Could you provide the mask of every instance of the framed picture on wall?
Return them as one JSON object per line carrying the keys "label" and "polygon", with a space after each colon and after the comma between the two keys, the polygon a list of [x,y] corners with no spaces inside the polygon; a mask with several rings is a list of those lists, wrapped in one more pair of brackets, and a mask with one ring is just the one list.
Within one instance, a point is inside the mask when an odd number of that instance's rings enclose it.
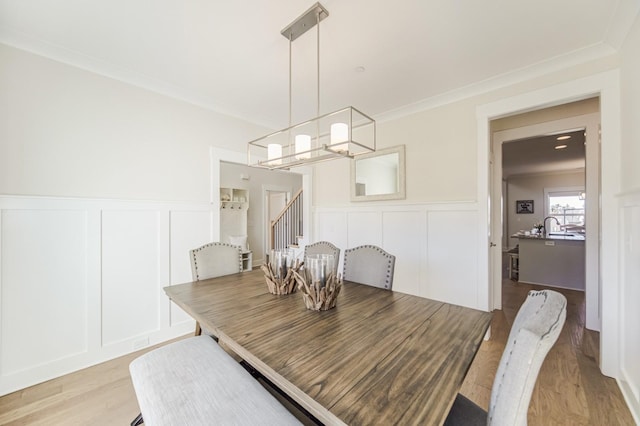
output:
{"label": "framed picture on wall", "polygon": [[534,201],[532,200],[517,200],[516,203],[516,213],[519,214],[530,214],[534,213]]}

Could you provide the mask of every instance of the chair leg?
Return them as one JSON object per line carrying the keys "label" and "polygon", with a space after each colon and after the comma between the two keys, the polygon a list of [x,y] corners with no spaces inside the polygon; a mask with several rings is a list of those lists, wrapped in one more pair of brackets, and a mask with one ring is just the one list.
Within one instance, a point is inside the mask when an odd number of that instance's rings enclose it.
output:
{"label": "chair leg", "polygon": [[196,321],[195,336],[200,336],[202,334],[202,330],[200,325],[199,322]]}
{"label": "chair leg", "polygon": [[131,426],[138,426],[144,423],[144,420],[141,413],[131,422]]}

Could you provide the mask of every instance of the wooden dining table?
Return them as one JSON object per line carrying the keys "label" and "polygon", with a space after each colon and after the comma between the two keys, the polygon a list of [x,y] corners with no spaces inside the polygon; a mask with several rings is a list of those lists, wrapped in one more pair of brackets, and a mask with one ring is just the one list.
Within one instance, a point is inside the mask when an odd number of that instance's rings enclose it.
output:
{"label": "wooden dining table", "polygon": [[325,311],[312,311],[307,309],[299,292],[279,296],[269,293],[263,273],[258,270],[172,286],[164,289],[169,298],[199,322],[203,329],[211,331],[224,344],[324,424],[364,425],[369,424],[440,424],[444,421],[489,326],[492,314],[443,302],[345,281],[335,308]]}

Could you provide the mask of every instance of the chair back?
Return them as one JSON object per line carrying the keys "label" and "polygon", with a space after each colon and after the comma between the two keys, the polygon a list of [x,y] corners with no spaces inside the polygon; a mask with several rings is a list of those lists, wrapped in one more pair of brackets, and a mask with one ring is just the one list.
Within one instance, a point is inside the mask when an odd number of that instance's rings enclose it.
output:
{"label": "chair back", "polygon": [[371,245],[364,245],[354,248],[345,250],[344,256],[343,275],[343,280],[359,283],[390,290],[392,289],[395,263],[395,256],[388,253],[379,247]]}
{"label": "chair back", "polygon": [[226,243],[212,242],[190,251],[190,256],[193,280],[196,281],[237,273],[242,271],[242,251],[240,247]]}
{"label": "chair back", "polygon": [[566,318],[567,299],[560,293],[550,290],[530,291],[527,298],[519,310],[513,325],[496,374],[492,390],[488,414],[488,425],[526,425],[528,409],[533,389],[541,366],[547,354],[558,338]]}
{"label": "chair back", "polygon": [[335,246],[331,243],[326,241],[321,241],[311,244],[305,246],[304,253],[305,259],[307,255],[326,254],[330,254],[335,256],[335,267],[334,274],[338,275],[337,274],[340,254],[340,249]]}

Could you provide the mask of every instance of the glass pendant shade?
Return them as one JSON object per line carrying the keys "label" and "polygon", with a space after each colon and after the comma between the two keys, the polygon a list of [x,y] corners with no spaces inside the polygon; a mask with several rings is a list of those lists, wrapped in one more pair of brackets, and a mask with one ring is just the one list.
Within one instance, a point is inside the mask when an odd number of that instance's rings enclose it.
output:
{"label": "glass pendant shade", "polygon": [[[275,132],[252,141],[248,143],[248,165],[253,166],[264,167],[274,169],[285,169],[306,164],[342,157],[347,157],[351,158],[357,155],[372,152],[376,150],[375,140],[376,132],[374,120],[353,107],[347,107]],[[272,145],[277,145],[281,150],[278,156],[275,148],[268,148]],[[297,138],[300,136],[308,136],[309,139]]]}
{"label": "glass pendant shade", "polygon": [[[376,137],[375,120],[351,106],[320,116],[320,56],[319,52],[320,42],[320,21],[328,17],[329,13],[320,3],[316,3],[280,32],[289,42],[289,127],[254,140],[248,143],[248,165],[260,167],[284,169],[341,157],[352,158],[357,155],[376,151]],[[291,43],[313,27],[317,28],[317,117],[291,126],[291,80]]]}
{"label": "glass pendant shade", "polygon": [[275,166],[281,164],[282,150],[282,145],[275,143],[271,143],[267,145],[267,155],[268,163]]}
{"label": "glass pendant shade", "polygon": [[311,147],[311,139],[310,135],[300,134],[295,137],[295,150],[296,154],[295,159],[308,159],[311,155],[310,151]]}

